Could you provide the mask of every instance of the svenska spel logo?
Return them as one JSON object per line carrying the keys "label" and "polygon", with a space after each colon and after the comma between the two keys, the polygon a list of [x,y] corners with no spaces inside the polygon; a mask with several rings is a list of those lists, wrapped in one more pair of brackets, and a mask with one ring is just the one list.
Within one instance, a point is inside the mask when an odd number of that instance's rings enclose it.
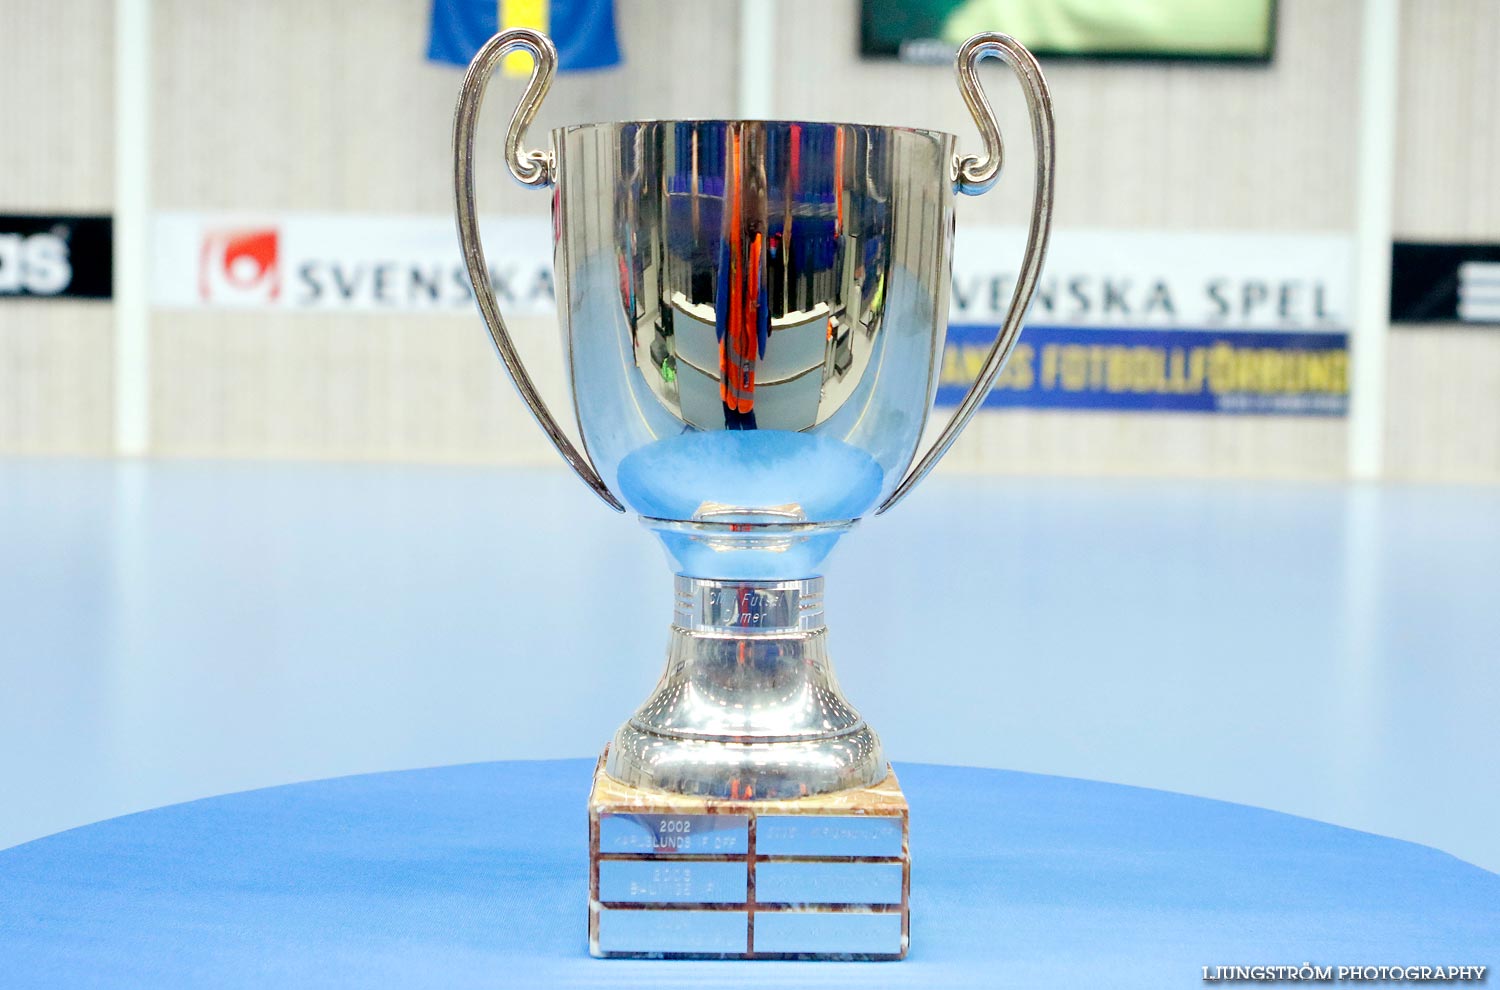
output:
{"label": "svenska spel logo", "polygon": [[199,270],[199,294],[202,301],[237,305],[263,304],[276,301],[280,297],[281,279],[278,229],[273,227],[209,230],[205,232],[202,241]]}

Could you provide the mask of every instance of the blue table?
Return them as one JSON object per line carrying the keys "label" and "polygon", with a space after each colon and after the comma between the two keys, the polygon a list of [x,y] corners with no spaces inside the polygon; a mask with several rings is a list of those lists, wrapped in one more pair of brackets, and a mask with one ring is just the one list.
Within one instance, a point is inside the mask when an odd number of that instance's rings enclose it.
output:
{"label": "blue table", "polygon": [[[0,852],[0,984],[8,988],[123,986],[175,987],[958,986],[993,987],[1201,987],[1204,965],[1500,965],[1500,877],[1432,849],[1262,810],[1144,789],[1021,773],[908,764],[897,767],[912,806],[913,906],[911,954],[903,963],[672,962],[593,960],[586,955],[586,796],[592,760],[494,763],[349,777],[213,798],[102,822]],[[1412,800],[1462,801],[1462,794],[1412,794]]]}

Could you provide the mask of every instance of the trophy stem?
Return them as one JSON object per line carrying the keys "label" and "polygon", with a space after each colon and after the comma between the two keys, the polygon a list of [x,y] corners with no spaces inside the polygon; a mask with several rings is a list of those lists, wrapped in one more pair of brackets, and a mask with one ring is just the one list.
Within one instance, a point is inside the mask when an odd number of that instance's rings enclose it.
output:
{"label": "trophy stem", "polygon": [[678,576],[666,670],[652,695],[615,735],[605,768],[609,776],[629,786],[734,800],[765,800],[801,797],[875,785],[888,773],[878,738],[842,694],[827,652],[827,631],[823,617],[823,580],[723,581]]}

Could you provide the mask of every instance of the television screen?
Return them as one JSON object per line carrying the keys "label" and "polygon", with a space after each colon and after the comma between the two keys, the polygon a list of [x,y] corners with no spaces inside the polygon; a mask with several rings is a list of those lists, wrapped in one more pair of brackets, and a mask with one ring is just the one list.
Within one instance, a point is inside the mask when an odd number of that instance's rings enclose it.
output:
{"label": "television screen", "polygon": [[1013,36],[1039,56],[1124,59],[1270,61],[1274,46],[1276,0],[861,0],[861,53],[867,57],[893,57],[912,62],[950,62],[957,45],[972,34],[997,29]]}

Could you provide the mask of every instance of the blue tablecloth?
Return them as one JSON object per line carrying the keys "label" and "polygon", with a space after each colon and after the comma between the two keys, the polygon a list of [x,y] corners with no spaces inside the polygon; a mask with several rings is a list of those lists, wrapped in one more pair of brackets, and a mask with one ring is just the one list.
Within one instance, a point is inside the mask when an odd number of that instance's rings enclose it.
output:
{"label": "blue tablecloth", "polygon": [[[0,987],[386,987],[748,986],[1201,987],[1204,965],[1500,965],[1500,877],[1428,848],[1257,809],[1143,789],[1012,772],[915,765],[897,767],[912,807],[913,887],[910,957],[898,964],[591,960],[586,951],[586,798],[591,760],[473,765],[342,778],[213,798],[102,822],[0,852]],[[1414,794],[1412,800],[1462,801],[1462,794]]]}

